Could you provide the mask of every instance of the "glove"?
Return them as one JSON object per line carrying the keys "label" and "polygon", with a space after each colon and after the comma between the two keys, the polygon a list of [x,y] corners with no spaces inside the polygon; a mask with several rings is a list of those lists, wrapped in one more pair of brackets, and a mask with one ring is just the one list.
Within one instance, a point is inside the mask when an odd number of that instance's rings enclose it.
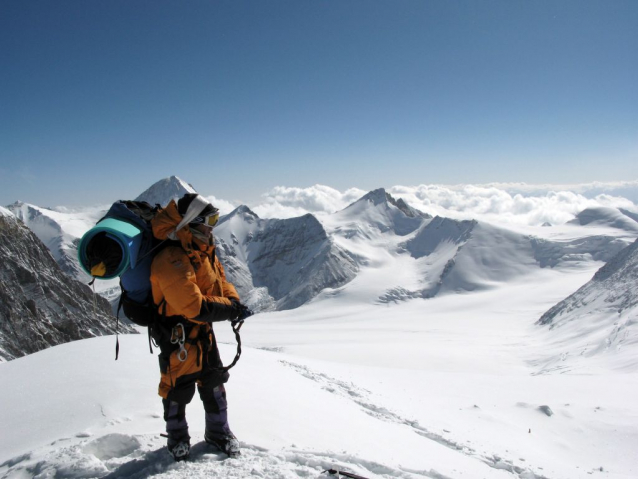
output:
{"label": "glove", "polygon": [[251,310],[244,305],[239,302],[238,300],[232,299],[233,308],[237,311],[237,316],[235,319],[231,319],[232,322],[236,322],[244,320],[254,314]]}
{"label": "glove", "polygon": [[200,314],[195,320],[211,323],[229,320],[236,321],[241,311],[232,304],[228,305],[222,303],[203,301],[201,307]]}

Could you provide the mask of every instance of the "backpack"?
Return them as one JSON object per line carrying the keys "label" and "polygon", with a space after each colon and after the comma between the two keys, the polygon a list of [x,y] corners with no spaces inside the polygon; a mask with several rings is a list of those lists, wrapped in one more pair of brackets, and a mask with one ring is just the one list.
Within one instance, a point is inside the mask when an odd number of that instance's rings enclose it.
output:
{"label": "backpack", "polygon": [[[121,293],[116,316],[117,325],[119,325],[119,314],[122,309],[126,317],[137,325],[149,328],[149,336],[157,318],[156,310],[151,293],[150,270],[153,259],[163,242],[154,237],[150,222],[160,210],[159,205],[153,206],[146,202],[121,200],[114,203],[103,218],[81,238],[78,250],[78,259],[83,269],[94,278],[105,279],[120,278]],[[119,352],[119,338],[116,347],[116,360]]]}
{"label": "backpack", "polygon": [[[85,271],[93,277],[92,285],[96,278],[109,279],[120,277],[121,294],[116,315],[116,335],[118,335],[119,313],[122,309],[126,317],[137,325],[148,328],[150,353],[153,353],[152,344],[154,329],[161,333],[162,328],[158,321],[159,315],[153,301],[150,277],[151,265],[156,254],[167,244],[165,240],[161,241],[154,237],[150,221],[162,210],[159,205],[151,206],[148,202],[120,200],[114,203],[103,218],[81,238],[78,250],[79,263]],[[241,341],[239,333],[243,320],[231,325],[237,342],[237,353],[231,364],[220,369],[227,371],[237,363],[241,354]],[[116,341],[116,361],[119,355],[119,336]]]}

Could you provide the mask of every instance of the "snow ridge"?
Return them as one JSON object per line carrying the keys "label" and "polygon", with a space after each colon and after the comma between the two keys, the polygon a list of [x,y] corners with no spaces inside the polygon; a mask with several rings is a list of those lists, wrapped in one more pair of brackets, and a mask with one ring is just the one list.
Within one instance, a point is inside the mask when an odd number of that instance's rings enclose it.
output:
{"label": "snow ridge", "polygon": [[638,365],[635,349],[638,345],[638,291],[635,286],[638,282],[638,239],[633,244],[622,250],[598,271],[590,281],[542,315],[537,324],[548,325],[552,335],[548,337],[552,343],[562,346],[563,352],[558,356],[553,356],[535,362],[546,372],[575,367],[587,358],[602,355],[613,369],[634,370]]}

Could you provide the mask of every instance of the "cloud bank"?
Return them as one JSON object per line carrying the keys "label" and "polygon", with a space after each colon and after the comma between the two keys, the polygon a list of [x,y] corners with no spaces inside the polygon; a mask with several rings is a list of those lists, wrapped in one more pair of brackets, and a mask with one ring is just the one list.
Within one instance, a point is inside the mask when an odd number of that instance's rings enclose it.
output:
{"label": "cloud bank", "polygon": [[[520,184],[395,186],[385,189],[394,197],[403,199],[412,206],[430,214],[462,219],[475,219],[527,225],[562,224],[574,218],[577,213],[589,207],[616,207],[638,212],[638,208],[634,201],[638,201],[638,181],[611,183],[592,183],[576,185],[534,185]],[[358,188],[351,188],[343,192],[324,185],[316,185],[306,188],[278,186],[262,196],[262,201],[254,205],[248,205],[262,218],[288,218],[310,213],[320,216],[341,210],[368,192]]]}
{"label": "cloud bank", "polygon": [[253,211],[261,217],[268,218],[288,218],[310,213],[319,215],[332,213],[341,210],[367,193],[367,191],[356,188],[352,188],[342,192],[328,186],[320,185],[315,185],[307,188],[287,187],[282,186],[276,187],[262,196],[263,202],[252,207]]}
{"label": "cloud bank", "polygon": [[238,205],[235,205],[232,203],[223,199],[219,199],[214,196],[204,196],[207,201],[220,210],[220,215],[225,215],[233,211]]}

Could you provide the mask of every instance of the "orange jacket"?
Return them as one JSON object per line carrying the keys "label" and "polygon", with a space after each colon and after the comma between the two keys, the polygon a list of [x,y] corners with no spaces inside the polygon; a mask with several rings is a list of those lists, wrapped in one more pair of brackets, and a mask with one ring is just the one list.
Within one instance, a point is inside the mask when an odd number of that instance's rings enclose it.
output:
{"label": "orange jacket", "polygon": [[[153,261],[151,269],[151,280],[153,300],[156,305],[166,300],[166,316],[182,316],[191,321],[201,323],[196,319],[200,314],[203,301],[231,305],[231,299],[240,300],[235,287],[226,278],[223,267],[214,254],[214,246],[204,245],[194,238],[187,225],[186,226],[176,233],[181,246],[168,246],[158,253]],[[172,202],[152,220],[153,233],[160,240],[167,239],[181,220],[181,216],[178,212],[176,202]]]}

